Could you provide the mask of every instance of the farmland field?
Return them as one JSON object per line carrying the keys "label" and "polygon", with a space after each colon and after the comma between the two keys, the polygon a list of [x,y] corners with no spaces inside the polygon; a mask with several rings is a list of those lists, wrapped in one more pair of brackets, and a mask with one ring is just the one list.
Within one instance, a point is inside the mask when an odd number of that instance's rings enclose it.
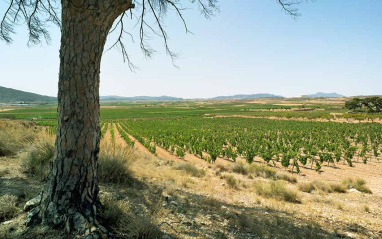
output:
{"label": "farmland field", "polygon": [[[282,100],[257,101],[219,101],[135,102],[131,103],[121,102],[106,103],[101,108],[101,132],[105,134],[109,124],[116,124],[116,128],[129,144],[133,145],[129,137],[133,137],[141,143],[150,151],[155,154],[155,147],[159,146],[172,154],[182,157],[187,153],[192,154],[213,164],[218,158],[235,162],[238,157],[244,159],[249,163],[256,159],[275,165],[279,163],[293,173],[299,173],[302,167],[321,172],[323,163],[330,167],[342,163],[353,167],[353,162],[360,162],[377,161],[381,159],[382,141],[382,124],[380,124],[380,114],[348,114],[343,107],[344,100],[329,101],[325,100]],[[56,108],[51,105],[36,107],[15,108],[11,110],[0,112],[0,117],[31,120],[36,121],[38,125],[45,127],[49,133],[54,134],[56,129]]]}
{"label": "farmland field", "polygon": [[[379,114],[349,114],[343,107],[343,100],[334,101],[320,100],[309,101],[293,100],[263,100],[259,101],[231,101],[121,102],[104,103],[101,107],[101,151],[107,149],[115,156],[114,150],[134,150],[133,158],[127,163],[135,186],[127,186],[119,183],[101,182],[102,200],[112,195],[117,205],[132,203],[133,211],[142,205],[142,198],[149,198],[148,193],[158,189],[163,190],[161,209],[157,213],[157,225],[164,221],[173,226],[162,230],[176,238],[362,238],[380,238],[382,222],[382,126]],[[53,139],[56,132],[57,122],[56,116],[57,108],[53,105],[13,107],[2,106],[0,125],[9,122],[17,122]],[[7,172],[19,167],[14,159],[0,159],[0,167],[9,168]],[[0,190],[7,182],[0,177]],[[104,160],[105,151],[100,157],[100,161]],[[18,172],[15,182],[21,177]],[[111,174],[119,175],[114,170]]]}

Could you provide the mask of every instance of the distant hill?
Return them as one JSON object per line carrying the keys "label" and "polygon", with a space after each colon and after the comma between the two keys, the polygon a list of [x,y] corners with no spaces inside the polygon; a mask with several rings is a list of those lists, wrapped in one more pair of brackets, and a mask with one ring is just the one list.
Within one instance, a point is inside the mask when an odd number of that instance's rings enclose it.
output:
{"label": "distant hill", "polygon": [[183,100],[183,98],[180,98],[168,96],[157,96],[159,97],[151,96],[138,96],[130,97],[112,96],[100,96],[100,100],[103,101],[143,101],[158,101],[177,100]]}
{"label": "distant hill", "polygon": [[341,97],[345,97],[346,96],[335,93],[328,93],[318,92],[318,93],[306,95],[304,95],[301,97],[308,98],[318,98],[322,97],[331,98]]}
{"label": "distant hill", "polygon": [[209,99],[216,100],[233,99],[249,99],[266,98],[285,98],[282,96],[266,93],[260,93],[258,94],[242,94],[230,96],[220,96],[212,98]]}
{"label": "distant hill", "polygon": [[54,97],[46,96],[33,93],[27,92],[22,91],[9,88],[3,87],[0,86],[0,102],[3,103],[17,103],[21,102],[28,103],[41,103],[56,102],[58,98]]}

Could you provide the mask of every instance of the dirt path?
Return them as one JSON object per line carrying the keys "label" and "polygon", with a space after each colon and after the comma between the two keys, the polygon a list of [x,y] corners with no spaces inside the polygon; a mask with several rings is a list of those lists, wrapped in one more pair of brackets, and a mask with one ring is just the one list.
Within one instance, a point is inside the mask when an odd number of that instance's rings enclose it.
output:
{"label": "dirt path", "polygon": [[110,125],[109,123],[106,124],[108,125],[104,127],[107,127],[107,132],[106,130],[105,134],[103,138],[106,142],[110,142],[111,140]]}
{"label": "dirt path", "polygon": [[11,111],[15,109],[0,109],[0,113],[1,112]]}

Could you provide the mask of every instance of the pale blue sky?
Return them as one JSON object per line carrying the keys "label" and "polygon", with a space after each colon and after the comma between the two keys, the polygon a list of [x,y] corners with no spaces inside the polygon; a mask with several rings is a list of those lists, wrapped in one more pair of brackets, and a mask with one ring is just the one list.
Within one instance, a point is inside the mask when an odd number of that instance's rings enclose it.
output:
{"label": "pale blue sky", "polygon": [[[326,92],[335,92],[347,95],[382,94],[382,0],[318,0],[314,2],[303,2],[300,7],[301,18],[294,20],[283,12],[275,0],[246,0],[236,1],[220,0],[220,13],[208,21],[200,15],[196,7],[183,13],[193,34],[186,34],[177,18],[170,11],[165,23],[170,37],[170,47],[175,51],[181,52],[181,56],[177,61],[178,69],[173,67],[170,58],[165,54],[162,41],[158,36],[151,41],[152,46],[158,51],[152,59],[145,59],[139,49],[137,29],[131,29],[135,36],[136,43],[126,42],[133,62],[141,68],[134,73],[122,62],[122,57],[115,49],[104,53],[101,70],[101,95],[118,95],[125,96],[148,95],[168,95],[188,98],[240,94],[262,93],[266,92],[288,96],[294,96],[321,91]],[[58,60],[60,34],[58,29],[51,26],[52,44],[28,48],[25,28],[18,28],[12,46],[0,41],[0,86],[4,86],[47,95],[56,95],[58,78],[59,58]],[[0,0],[0,15],[2,18],[6,5],[5,0]]]}

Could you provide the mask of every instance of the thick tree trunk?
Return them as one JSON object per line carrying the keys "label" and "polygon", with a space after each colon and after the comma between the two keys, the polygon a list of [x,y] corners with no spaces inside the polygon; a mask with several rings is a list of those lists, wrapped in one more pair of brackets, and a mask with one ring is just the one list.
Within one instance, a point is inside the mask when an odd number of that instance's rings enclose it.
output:
{"label": "thick tree trunk", "polygon": [[46,225],[65,227],[68,232],[76,231],[83,235],[95,231],[100,235],[107,235],[106,230],[97,222],[98,196],[99,191],[97,173],[100,136],[99,92],[101,59],[107,35],[116,17],[127,8],[123,4],[121,8],[115,7],[113,1],[104,1],[109,3],[92,5],[83,0],[71,1],[62,1],[62,31],[60,57],[59,89],[58,96],[58,125],[56,143],[56,150],[49,180],[44,190],[40,206],[34,209],[29,216],[30,223],[40,221]]}

